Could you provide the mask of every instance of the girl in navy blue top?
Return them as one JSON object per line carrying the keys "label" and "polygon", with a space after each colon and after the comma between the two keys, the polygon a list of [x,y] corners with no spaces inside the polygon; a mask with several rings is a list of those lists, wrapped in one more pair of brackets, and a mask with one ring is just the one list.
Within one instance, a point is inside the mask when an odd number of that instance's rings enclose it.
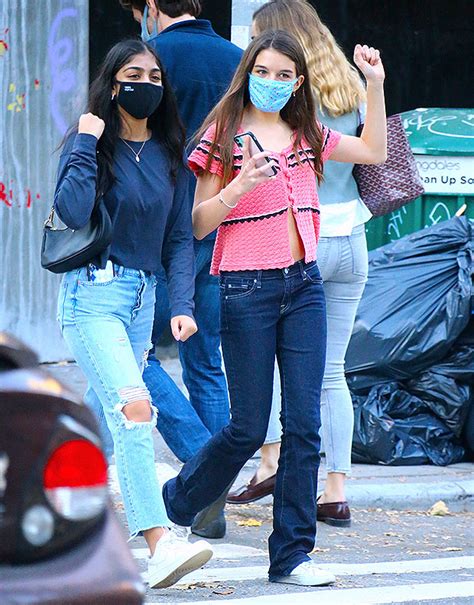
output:
{"label": "girl in navy blue top", "polygon": [[114,452],[131,538],[142,532],[149,547],[148,580],[151,587],[166,587],[205,563],[213,555],[210,546],[203,541],[191,544],[171,531],[156,476],[152,435],[157,413],[141,376],[150,344],[154,309],[155,281],[154,273],[162,264],[167,274],[171,308],[171,328],[176,339],[184,341],[198,329],[193,318],[194,260],[190,209],[187,200],[188,175],[183,163],[184,133],[179,120],[174,97],[156,53],[140,40],[127,40],[116,45],[109,52],[90,90],[89,113],[81,115],[77,128],[67,138],[61,158],[54,205],[62,221],[71,228],[79,229],[90,220],[97,192],[101,192],[113,226],[111,245],[86,266],[64,275],[58,302],[58,317],[64,337],[89,383],[84,399],[98,417],[108,454]]}

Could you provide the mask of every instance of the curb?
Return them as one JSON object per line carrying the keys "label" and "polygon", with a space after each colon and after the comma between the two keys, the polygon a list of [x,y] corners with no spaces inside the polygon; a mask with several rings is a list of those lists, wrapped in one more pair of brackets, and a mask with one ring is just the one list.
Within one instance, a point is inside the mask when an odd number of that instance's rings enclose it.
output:
{"label": "curb", "polygon": [[350,483],[346,485],[347,501],[356,508],[377,508],[399,510],[427,510],[438,500],[443,500],[451,512],[466,512],[474,510],[474,480],[457,481],[432,483],[406,483],[364,484],[354,485]]}

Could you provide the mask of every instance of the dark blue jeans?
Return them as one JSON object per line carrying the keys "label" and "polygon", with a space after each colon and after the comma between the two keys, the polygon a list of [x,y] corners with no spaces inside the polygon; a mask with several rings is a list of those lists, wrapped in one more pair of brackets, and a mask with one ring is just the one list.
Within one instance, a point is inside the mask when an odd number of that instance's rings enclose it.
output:
{"label": "dark blue jeans", "polygon": [[[148,366],[144,372],[144,380],[159,411],[157,423],[157,428],[174,454],[183,462],[189,459],[208,441],[211,436],[229,423],[229,402],[226,380],[222,368],[222,361],[220,352],[219,315],[219,289],[218,278],[209,274],[214,240],[195,241],[196,278],[195,283],[195,317],[198,327],[198,332],[185,342],[179,342],[179,353],[183,371],[183,380],[190,395],[189,401],[165,371],[154,355],[150,355]],[[152,339],[153,345],[157,342],[170,317],[169,304],[165,276],[159,277],[156,293],[155,317]]]}
{"label": "dark blue jeans", "polygon": [[179,525],[190,525],[197,513],[216,499],[265,440],[271,406],[274,362],[276,354],[281,374],[283,435],[274,496],[273,531],[269,539],[270,577],[288,574],[308,557],[314,546],[316,531],[316,499],[320,441],[319,437],[321,384],[325,365],[326,333],[325,303],[321,277],[316,263],[299,262],[287,269],[279,270],[223,272],[220,279],[222,344],[231,400],[231,421],[185,464],[178,476],[164,484],[163,493],[169,518]]}

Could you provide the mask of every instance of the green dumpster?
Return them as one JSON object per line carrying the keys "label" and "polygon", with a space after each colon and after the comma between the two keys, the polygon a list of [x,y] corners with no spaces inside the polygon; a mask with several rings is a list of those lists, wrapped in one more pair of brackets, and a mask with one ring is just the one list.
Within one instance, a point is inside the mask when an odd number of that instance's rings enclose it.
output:
{"label": "green dumpster", "polygon": [[474,220],[474,109],[454,109],[432,108],[412,110],[401,114],[406,132],[425,188],[425,194],[391,214],[370,220],[366,226],[367,237],[369,250],[379,247],[423,228],[451,218],[459,212]]}

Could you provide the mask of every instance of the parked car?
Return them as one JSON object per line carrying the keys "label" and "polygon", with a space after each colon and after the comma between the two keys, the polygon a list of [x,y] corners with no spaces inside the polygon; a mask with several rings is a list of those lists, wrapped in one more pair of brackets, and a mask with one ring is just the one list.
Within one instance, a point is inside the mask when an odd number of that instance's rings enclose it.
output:
{"label": "parked car", "polygon": [[101,447],[99,432],[92,414],[80,398],[38,366],[38,360],[32,351],[10,336],[0,332],[0,604],[5,605],[27,604],[32,605],[137,605],[143,603],[144,587],[109,500],[107,486],[107,465]]}

